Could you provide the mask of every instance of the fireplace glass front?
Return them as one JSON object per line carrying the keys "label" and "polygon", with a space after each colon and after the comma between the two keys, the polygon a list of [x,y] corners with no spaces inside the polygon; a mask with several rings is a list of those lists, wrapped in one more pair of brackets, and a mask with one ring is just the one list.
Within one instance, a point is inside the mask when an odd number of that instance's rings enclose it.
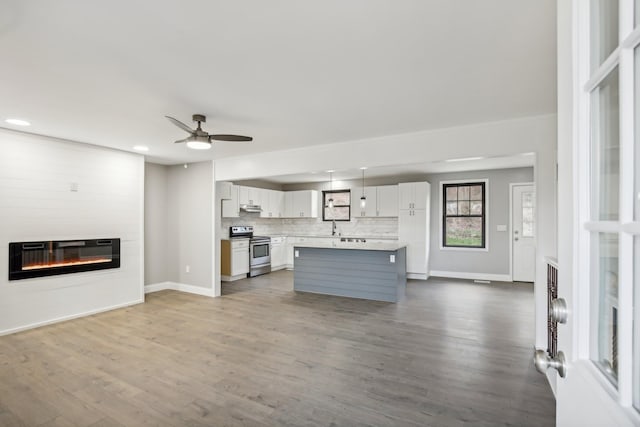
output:
{"label": "fireplace glass front", "polygon": [[120,239],[92,239],[86,240],[49,241],[31,242],[13,242],[9,244],[9,280],[17,280],[30,278],[96,270],[116,268],[120,268]]}

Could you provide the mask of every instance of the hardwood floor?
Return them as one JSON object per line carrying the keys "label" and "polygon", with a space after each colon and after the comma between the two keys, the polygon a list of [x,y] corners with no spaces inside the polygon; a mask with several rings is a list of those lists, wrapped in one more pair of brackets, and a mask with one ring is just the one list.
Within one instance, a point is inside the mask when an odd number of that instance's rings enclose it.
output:
{"label": "hardwood floor", "polygon": [[149,294],[144,304],[36,329],[0,338],[0,425],[13,426],[146,426],[236,426],[366,426],[553,426],[555,417],[554,399],[545,379],[532,366],[533,320],[533,295],[531,285],[494,283],[490,285],[448,280],[409,281],[406,298],[396,304],[292,292],[292,274],[284,271],[223,285],[223,297],[215,299],[170,291]]}

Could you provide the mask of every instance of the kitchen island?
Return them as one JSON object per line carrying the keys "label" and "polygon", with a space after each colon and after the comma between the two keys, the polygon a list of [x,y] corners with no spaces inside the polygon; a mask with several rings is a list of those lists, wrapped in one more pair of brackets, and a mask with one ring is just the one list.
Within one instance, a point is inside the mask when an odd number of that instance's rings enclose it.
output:
{"label": "kitchen island", "polygon": [[406,284],[406,245],[395,243],[357,243],[335,242],[308,244],[302,243],[294,245],[294,290],[298,291],[391,302],[397,302],[400,296],[404,295]]}

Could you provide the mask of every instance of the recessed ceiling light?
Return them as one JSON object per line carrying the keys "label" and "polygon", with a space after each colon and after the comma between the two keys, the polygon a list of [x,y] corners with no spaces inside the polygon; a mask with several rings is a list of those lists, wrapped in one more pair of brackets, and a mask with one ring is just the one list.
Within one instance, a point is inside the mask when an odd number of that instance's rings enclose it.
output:
{"label": "recessed ceiling light", "polygon": [[19,126],[30,126],[30,122],[29,122],[25,120],[13,118],[10,118],[5,120],[7,123]]}
{"label": "recessed ceiling light", "polygon": [[445,160],[445,162],[453,162],[466,161],[479,160],[485,158],[483,157],[469,157],[465,158],[461,158],[449,159]]}
{"label": "recessed ceiling light", "polygon": [[149,151],[149,147],[142,145],[137,145],[133,146],[133,149],[137,151],[145,152]]}

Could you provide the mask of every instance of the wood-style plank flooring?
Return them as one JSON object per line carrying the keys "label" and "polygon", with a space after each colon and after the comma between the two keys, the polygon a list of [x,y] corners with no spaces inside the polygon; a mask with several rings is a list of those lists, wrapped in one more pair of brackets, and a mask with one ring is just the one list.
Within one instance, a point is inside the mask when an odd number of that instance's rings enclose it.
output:
{"label": "wood-style plank flooring", "polygon": [[292,273],[283,271],[223,285],[223,297],[215,299],[170,291],[149,294],[145,304],[0,337],[0,425],[5,426],[333,426],[554,426],[555,402],[545,379],[532,367],[533,320],[534,304],[531,284],[482,284],[450,280],[409,281],[406,298],[396,304],[292,292]]}

